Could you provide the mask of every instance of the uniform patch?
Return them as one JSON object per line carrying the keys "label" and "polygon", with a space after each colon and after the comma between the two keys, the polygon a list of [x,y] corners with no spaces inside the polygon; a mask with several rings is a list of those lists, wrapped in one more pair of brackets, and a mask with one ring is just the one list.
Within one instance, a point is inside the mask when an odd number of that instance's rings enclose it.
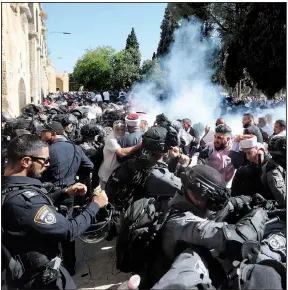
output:
{"label": "uniform patch", "polygon": [[281,250],[286,248],[286,240],[283,236],[274,234],[269,238],[269,243],[270,247],[274,250]]}
{"label": "uniform patch", "polygon": [[35,196],[39,194],[38,193],[33,191],[27,191],[22,193],[25,197],[30,199],[30,198]]}
{"label": "uniform patch", "polygon": [[281,178],[275,178],[276,183],[276,187],[279,188],[283,188],[285,184],[284,185],[284,180]]}
{"label": "uniform patch", "polygon": [[44,206],[43,206],[39,209],[34,218],[34,222],[37,223],[45,225],[51,225],[56,223],[56,217],[52,210],[46,205]]}
{"label": "uniform patch", "polygon": [[194,271],[198,273],[198,274],[202,274],[207,276],[209,275],[208,271],[205,266],[203,262],[200,260],[198,260],[195,265],[194,267]]}

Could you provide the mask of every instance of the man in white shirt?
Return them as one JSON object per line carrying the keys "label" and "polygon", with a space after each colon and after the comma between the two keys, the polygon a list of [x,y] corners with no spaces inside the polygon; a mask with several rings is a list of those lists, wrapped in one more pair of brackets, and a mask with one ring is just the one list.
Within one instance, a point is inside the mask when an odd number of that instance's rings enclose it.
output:
{"label": "man in white shirt", "polygon": [[106,92],[103,92],[104,102],[109,103],[110,101],[110,95],[108,91],[104,91]]}
{"label": "man in white shirt", "polygon": [[110,176],[115,169],[121,165],[117,160],[117,155],[121,158],[125,157],[133,153],[142,147],[142,142],[132,147],[125,148],[121,148],[118,142],[125,134],[125,127],[126,127],[124,122],[119,120],[114,122],[113,127],[113,132],[105,141],[105,145],[103,151],[104,158],[98,173],[100,181],[100,186],[103,191]]}
{"label": "man in white shirt", "polygon": [[89,96],[92,101],[95,97],[95,93],[93,92],[89,92]]}
{"label": "man in white shirt", "polygon": [[94,101],[96,101],[98,103],[103,102],[103,101],[102,97],[100,93],[97,93],[94,99]]}

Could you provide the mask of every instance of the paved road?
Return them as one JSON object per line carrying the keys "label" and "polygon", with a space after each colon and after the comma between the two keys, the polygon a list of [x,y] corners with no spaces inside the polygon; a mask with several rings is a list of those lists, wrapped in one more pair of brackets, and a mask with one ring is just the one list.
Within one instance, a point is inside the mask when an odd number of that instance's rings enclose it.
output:
{"label": "paved road", "polygon": [[76,242],[76,256],[77,260],[76,265],[76,274],[73,278],[76,284],[78,289],[87,289],[91,290],[98,289],[117,289],[120,284],[128,279],[131,275],[122,273],[115,269],[116,261],[115,244],[115,240],[111,242],[103,241],[97,244],[89,244],[83,243],[77,239]]}
{"label": "paved road", "polygon": [[[114,290],[118,289],[121,283],[127,281],[131,275],[122,273],[115,269],[116,261],[115,244],[115,240],[111,242],[103,241],[97,244],[86,244],[82,243],[78,238],[76,241],[76,274],[73,279],[77,286],[77,289],[82,290],[86,289],[87,290],[105,289]],[[5,280],[5,273],[3,270],[1,278]],[[6,285],[1,287],[2,290],[7,290]]]}

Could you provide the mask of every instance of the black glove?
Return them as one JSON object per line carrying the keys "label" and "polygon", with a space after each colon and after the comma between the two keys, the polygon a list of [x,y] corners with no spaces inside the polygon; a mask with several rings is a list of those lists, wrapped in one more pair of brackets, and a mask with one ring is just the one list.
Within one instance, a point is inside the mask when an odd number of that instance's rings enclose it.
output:
{"label": "black glove", "polygon": [[267,201],[261,194],[257,193],[253,195],[252,198],[251,205],[252,207],[261,205],[265,205],[267,202]]}
{"label": "black glove", "polygon": [[57,188],[53,185],[54,184],[49,182],[45,182],[43,183],[42,184],[43,188],[44,187],[48,194],[56,189],[59,189]]}
{"label": "black glove", "polygon": [[206,148],[201,150],[199,154],[199,159],[204,159],[204,160],[209,158],[209,156],[213,153],[213,149],[209,147]]}
{"label": "black glove", "polygon": [[252,199],[250,196],[240,195],[242,196],[232,197],[230,198],[230,202],[231,202],[234,208],[234,212],[245,210],[250,210],[250,203]]}

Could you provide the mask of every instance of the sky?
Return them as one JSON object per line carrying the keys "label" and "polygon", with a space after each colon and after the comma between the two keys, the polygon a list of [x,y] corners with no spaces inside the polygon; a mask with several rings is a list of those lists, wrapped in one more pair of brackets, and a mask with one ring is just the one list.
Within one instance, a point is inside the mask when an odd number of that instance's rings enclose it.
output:
{"label": "sky", "polygon": [[[127,37],[133,26],[140,46],[140,51],[142,55],[142,60],[151,59],[154,51],[156,53],[160,37],[160,26],[163,19],[166,3],[43,3],[43,9],[49,18],[46,20],[47,34],[47,41],[49,56],[58,73],[65,72],[71,73],[78,59],[84,54],[86,49],[93,49],[99,46],[112,46],[117,52],[125,48]],[[70,36],[59,33],[50,33],[52,32],[71,32]]]}

